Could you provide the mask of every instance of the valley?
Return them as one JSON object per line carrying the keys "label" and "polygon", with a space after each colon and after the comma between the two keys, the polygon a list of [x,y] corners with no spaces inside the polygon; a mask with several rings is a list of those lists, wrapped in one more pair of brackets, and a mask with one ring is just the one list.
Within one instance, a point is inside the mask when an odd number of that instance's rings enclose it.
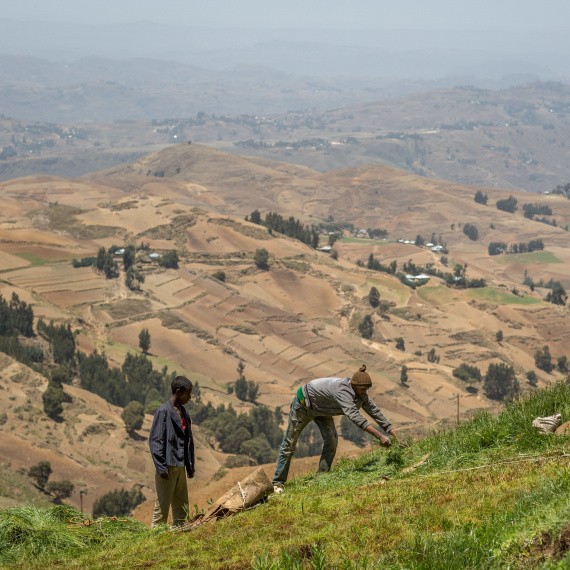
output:
{"label": "valley", "polygon": [[[496,209],[495,202],[513,193],[486,187],[487,206],[474,202],[476,187],[422,177],[389,166],[369,165],[322,172],[269,159],[238,156],[192,142],[175,145],[132,162],[72,180],[49,176],[19,178],[0,183],[0,293],[7,300],[14,293],[32,306],[36,319],[71,325],[79,351],[104,354],[117,369],[128,353],[139,354],[138,335],[146,327],[152,339],[149,357],[156,369],[167,367],[198,382],[205,403],[231,405],[240,413],[255,407],[228,390],[237,377],[236,367],[243,361],[245,378],[259,384],[258,402],[286,413],[292,392],[302,383],[319,376],[349,375],[364,362],[373,375],[372,395],[402,434],[410,438],[455,421],[458,402],[461,419],[483,409],[498,409],[500,404],[486,397],[481,384],[470,385],[452,374],[462,362],[479,367],[484,374],[491,362],[512,365],[524,391],[533,389],[525,375],[533,369],[542,387],[560,377],[535,368],[534,352],[547,344],[554,358],[568,355],[568,308],[544,301],[549,289],[524,285],[525,276],[543,284],[552,279],[570,287],[568,232],[564,229],[570,222],[570,202],[565,196],[516,194],[520,207],[514,214]],[[70,503],[77,505],[79,488],[86,490],[86,509],[104,492],[137,484],[150,496],[154,477],[146,440],[151,417],[148,413],[136,439],[127,435],[117,407],[82,389],[75,380],[64,388],[72,402],[64,404],[63,423],[45,417],[40,399],[48,380],[19,363],[3,355],[0,462],[22,471],[41,459],[50,461],[58,478],[73,478],[77,486]],[[143,243],[160,255],[175,249],[180,257],[178,269],[162,267],[146,255],[138,255],[137,268],[145,277],[139,291],[126,288],[122,269],[117,279],[108,279],[93,267],[72,267],[71,260],[97,255],[97,250]],[[224,467],[227,457],[197,425],[198,476],[190,488],[199,506],[222,493],[244,472]],[[298,218],[307,225],[338,224],[346,228],[334,243],[336,257],[248,220],[255,209]],[[370,255],[384,263],[408,264],[445,272],[461,265],[469,278],[485,279],[485,288],[448,287],[442,278],[432,276],[426,285],[412,287],[390,274],[367,268]],[[541,236],[545,251],[489,256],[489,242],[520,243]],[[523,217],[521,208],[527,198],[550,206],[556,226]],[[349,228],[384,228],[387,239],[355,238]],[[445,244],[445,254],[415,243],[418,236]],[[374,326],[371,338],[363,338],[358,327],[368,314]],[[268,270],[257,268],[254,257],[260,248],[268,251]],[[461,229],[467,222],[479,228],[478,240],[473,241]],[[372,286],[385,304],[373,309],[368,299]],[[314,469],[314,458],[297,460],[299,471]],[[342,454],[360,453],[355,445],[343,439]],[[320,246],[327,243],[328,231],[320,229]],[[402,366],[408,369],[408,382],[401,382]],[[142,505],[141,519],[148,519],[148,505]],[[399,337],[406,342],[403,350],[395,347]],[[438,358],[427,359],[433,349]]]}

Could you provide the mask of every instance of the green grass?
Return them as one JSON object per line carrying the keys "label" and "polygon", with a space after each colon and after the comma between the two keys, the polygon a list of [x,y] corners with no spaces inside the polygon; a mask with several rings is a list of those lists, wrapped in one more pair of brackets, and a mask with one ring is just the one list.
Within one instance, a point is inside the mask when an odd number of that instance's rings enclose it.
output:
{"label": "green grass", "polygon": [[469,289],[466,294],[473,299],[490,302],[498,304],[508,304],[531,305],[543,302],[535,297],[520,297],[509,292],[489,287],[485,287],[483,288]]}
{"label": "green grass", "polygon": [[559,264],[564,262],[550,252],[542,250],[528,253],[510,254],[498,256],[493,258],[497,263],[505,265],[518,264]]}
{"label": "green grass", "polygon": [[65,262],[71,259],[65,257],[60,259],[48,258],[43,257],[33,253],[25,252],[13,254],[29,262],[34,266],[42,266],[47,264],[60,263]]}
{"label": "green grass", "polygon": [[[37,509],[38,516],[27,511],[26,521],[12,531],[15,510],[0,511],[0,551],[9,568],[81,568],[242,569],[273,570],[337,568],[342,569],[417,569],[434,570],[510,568],[570,568],[566,542],[557,538],[570,527],[570,438],[540,435],[530,426],[533,418],[560,412],[564,418],[570,417],[570,387],[562,381],[508,406],[498,417],[484,412],[455,429],[436,432],[406,448],[394,446],[388,451],[378,448],[355,460],[340,460],[330,473],[304,476],[288,482],[284,495],[270,497],[267,503],[214,524],[205,525],[190,533],[175,534],[147,529],[132,522],[105,528],[108,521],[87,528],[61,523],[70,516]],[[429,460],[414,469],[405,471],[427,456]]]}
{"label": "green grass", "polygon": [[338,241],[342,243],[353,243],[357,244],[378,245],[386,245],[392,243],[387,240],[381,239],[371,239],[351,237],[341,237]]}
{"label": "green grass", "polygon": [[444,285],[438,286],[434,286],[424,285],[416,290],[419,297],[425,301],[437,305],[442,305],[447,304],[451,301],[461,298],[461,294],[458,290],[450,288]]}

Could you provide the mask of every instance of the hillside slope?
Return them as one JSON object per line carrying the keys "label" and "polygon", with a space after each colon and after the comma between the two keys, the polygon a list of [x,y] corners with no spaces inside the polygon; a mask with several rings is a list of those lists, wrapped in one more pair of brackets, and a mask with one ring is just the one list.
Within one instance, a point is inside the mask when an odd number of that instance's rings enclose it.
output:
{"label": "hillside slope", "polygon": [[[530,425],[534,417],[561,413],[564,419],[570,416],[570,388],[565,380],[508,407],[497,418],[485,413],[453,430],[439,432],[404,449],[376,450],[358,459],[339,463],[330,473],[303,477],[289,482],[283,495],[271,496],[266,504],[187,533],[171,533],[121,523],[114,532],[101,532],[112,523],[102,520],[86,528],[48,520],[49,513],[35,515],[46,523],[42,540],[33,540],[38,523],[31,523],[26,537],[14,540],[14,531],[27,524],[25,516],[15,521],[10,511],[0,512],[0,540],[4,547],[1,555],[10,568],[105,568],[173,568],[236,569],[350,568],[354,569],[391,568],[456,570],[490,568],[567,568],[569,560],[570,513],[568,463],[568,435],[542,435]],[[13,529],[10,536],[2,529]],[[54,546],[58,536],[60,547]]]}
{"label": "hillside slope", "polygon": [[[120,367],[127,353],[138,352],[138,335],[143,327],[151,333],[150,357],[157,369],[166,366],[199,382],[205,400],[215,405],[231,403],[239,412],[252,408],[227,390],[235,380],[238,363],[244,361],[246,377],[260,384],[259,403],[287,408],[293,390],[302,382],[318,376],[350,374],[365,361],[374,378],[373,394],[391,420],[408,435],[424,431],[439,421],[461,415],[497,405],[483,396],[480,383],[472,387],[452,375],[461,362],[479,366],[484,375],[489,363],[506,362],[514,367],[523,386],[526,372],[535,370],[534,351],[548,344],[554,358],[568,355],[568,308],[543,302],[548,289],[522,287],[525,270],[537,281],[553,278],[570,284],[568,231],[474,203],[472,188],[421,178],[393,169],[374,167],[319,174],[303,168],[233,157],[193,144],[174,147],[129,166],[76,182],[48,177],[19,179],[0,184],[3,209],[0,215],[0,292],[6,300],[14,293],[32,305],[36,318],[71,324],[79,349],[89,354],[95,349],[107,356],[113,367]],[[117,485],[151,484],[152,471],[148,459],[128,459],[146,446],[126,441],[118,410],[78,390],[73,396],[82,406],[66,408],[66,425],[56,425],[42,416],[40,394],[46,382],[19,368],[5,376],[13,400],[3,398],[2,409],[7,416],[0,459],[25,469],[43,456],[63,466],[69,457],[77,458],[79,480],[94,472],[89,499]],[[242,219],[256,207],[299,217],[305,222],[326,220],[330,215],[359,227],[386,227],[392,241],[343,239],[335,243],[339,259]],[[168,270],[142,255],[136,263],[145,277],[141,292],[127,289],[123,277],[108,279],[91,267],[72,268],[71,259],[96,255],[98,248],[146,242],[153,252],[179,251],[180,268]],[[481,289],[455,289],[434,276],[428,284],[413,290],[392,276],[365,268],[370,253],[385,263],[428,265],[449,272],[456,262],[467,266],[468,276],[486,278],[488,286]],[[545,252],[488,257],[487,241],[520,242],[537,237],[545,239]],[[197,484],[204,488],[225,462],[224,455],[204,444]],[[419,234],[440,236],[449,249],[447,264],[429,248],[397,242],[397,237],[412,239]],[[558,196],[543,197],[552,207],[560,225],[570,222],[570,201]],[[479,224],[482,238],[473,243],[458,226],[468,222]],[[368,313],[374,324],[374,336],[363,340],[357,327]],[[367,295],[374,285],[387,305],[382,311],[371,308]],[[38,416],[58,437],[37,437],[32,419]],[[260,247],[269,252],[269,271],[258,269],[253,258]],[[112,423],[99,434],[83,433],[90,424]],[[557,376],[537,370],[539,384],[544,384]],[[401,366],[408,367],[409,383],[400,383]],[[427,353],[435,349],[440,361],[429,362]],[[30,380],[25,386],[9,379],[21,376]],[[395,349],[398,337],[405,339],[405,350]],[[489,191],[491,201],[509,194]],[[103,449],[112,441],[114,452]],[[500,329],[504,340],[495,341]]]}

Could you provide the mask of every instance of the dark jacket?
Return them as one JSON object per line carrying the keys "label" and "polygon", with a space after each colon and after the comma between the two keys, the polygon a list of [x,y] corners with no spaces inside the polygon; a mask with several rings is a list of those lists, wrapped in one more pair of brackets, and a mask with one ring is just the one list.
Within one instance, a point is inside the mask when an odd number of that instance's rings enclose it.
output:
{"label": "dark jacket", "polygon": [[168,466],[186,467],[187,477],[193,477],[195,470],[194,443],[191,428],[191,422],[185,407],[180,406],[186,422],[187,429],[183,431],[181,419],[171,401],[167,401],[160,406],[155,414],[149,437],[150,450],[156,470],[159,475],[168,472]]}

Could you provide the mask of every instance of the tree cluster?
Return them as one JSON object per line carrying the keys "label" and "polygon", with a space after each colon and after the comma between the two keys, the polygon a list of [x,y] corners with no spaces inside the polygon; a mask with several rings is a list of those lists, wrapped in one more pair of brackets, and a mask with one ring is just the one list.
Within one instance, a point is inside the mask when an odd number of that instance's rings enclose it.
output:
{"label": "tree cluster", "polygon": [[65,401],[65,397],[62,385],[55,382],[49,381],[46,389],[42,395],[43,409],[47,416],[56,421],[61,421],[61,415],[63,411],[63,402]]}
{"label": "tree cluster", "polygon": [[548,346],[544,345],[543,349],[537,349],[534,354],[535,366],[539,369],[549,373],[553,370],[552,358]]}
{"label": "tree cluster", "polygon": [[479,190],[475,193],[474,200],[475,202],[481,204],[486,205],[488,200],[488,195]]}
{"label": "tree cluster", "polygon": [[367,268],[376,271],[382,272],[393,275],[397,274],[397,260],[392,261],[389,265],[382,265],[379,260],[375,259],[372,253],[369,256],[367,264]]}
{"label": "tree cluster", "polygon": [[124,422],[127,433],[132,436],[136,431],[142,427],[144,420],[145,408],[143,404],[137,401],[131,401],[126,405],[121,414],[121,417]]}
{"label": "tree cluster", "polygon": [[74,334],[69,324],[54,325],[52,320],[47,326],[41,318],[38,323],[38,333],[49,341],[52,347],[54,362],[58,364],[72,363],[75,357],[76,346]]}
{"label": "tree cluster", "polygon": [[[486,287],[486,280],[481,278],[468,279],[466,276],[467,265],[456,265],[453,273],[442,271],[433,267],[433,263],[425,266],[418,266],[410,260],[402,265],[405,273],[411,274],[417,275],[421,273],[434,276],[444,280],[448,287],[463,288],[477,288]],[[410,286],[410,282],[405,278],[405,274],[396,274],[404,284]]]}
{"label": "tree cluster", "polygon": [[497,200],[496,205],[497,209],[510,213],[514,213],[517,209],[518,200],[512,196],[508,196],[510,197],[506,199]]}
{"label": "tree cluster", "polygon": [[97,257],[91,256],[89,257],[84,257],[79,260],[78,260],[74,258],[72,261],[72,266],[75,268],[94,266],[95,265],[97,261]]}
{"label": "tree cluster", "polygon": [[254,403],[256,402],[259,392],[259,384],[253,381],[247,380],[244,375],[245,366],[244,362],[240,360],[237,367],[238,377],[234,385],[234,390],[237,398],[243,401],[248,401]]}
{"label": "tree cluster", "polygon": [[554,282],[552,290],[547,293],[545,300],[550,303],[562,306],[566,305],[568,295],[566,291],[560,282]]}
{"label": "tree cluster", "polygon": [[21,300],[17,294],[13,292],[9,302],[5,300],[0,292],[0,352],[7,354],[24,364],[38,371],[41,369],[40,363],[44,361],[44,352],[42,348],[39,344],[27,341],[23,342],[19,339],[19,335],[29,338],[34,337],[33,323],[34,321],[34,314],[31,306]]}
{"label": "tree cluster", "polygon": [[382,239],[387,237],[388,235],[388,230],[383,229],[379,228],[367,228],[367,232],[370,238],[373,239]]}
{"label": "tree cluster", "polygon": [[130,516],[136,507],[144,502],[145,498],[139,486],[134,486],[129,492],[125,489],[114,490],[107,493],[96,499],[93,505],[93,518],[104,516],[113,516],[117,517]]}
{"label": "tree cluster", "polygon": [[319,243],[319,235],[314,226],[306,226],[299,220],[291,216],[287,219],[275,212],[268,212],[264,220],[257,209],[250,214],[249,219],[253,223],[267,227],[267,228],[298,240],[316,249]]}
{"label": "tree cluster", "polygon": [[491,399],[498,400],[512,399],[518,395],[520,387],[513,367],[503,363],[491,363],[483,380],[483,388],[486,396]]}
{"label": "tree cluster", "polygon": [[152,388],[160,394],[168,395],[170,383],[175,373],[169,374],[166,367],[160,372],[153,369],[152,362],[143,354],[137,355],[127,354],[121,369],[110,368],[106,357],[94,351],[90,356],[80,352],[78,354],[80,386],[83,388],[97,394],[112,404],[123,407],[133,400],[145,404],[146,396]]}
{"label": "tree cluster", "polygon": [[67,403],[71,402],[71,397],[64,392],[63,387],[63,383],[71,383],[70,372],[68,368],[62,366],[52,370],[47,387],[42,396],[43,408],[47,416],[56,421],[62,421],[61,415],[63,411],[63,402]]}
{"label": "tree cluster", "polygon": [[371,307],[376,308],[379,306],[380,302],[380,294],[377,288],[373,286],[369,291],[368,300]]}
{"label": "tree cluster", "polygon": [[34,314],[30,305],[20,300],[19,296],[14,291],[9,302],[5,300],[0,292],[0,336],[10,336],[21,335],[26,337],[30,337],[34,336],[33,325]]}
{"label": "tree cluster", "polygon": [[491,242],[488,246],[488,254],[492,256],[497,255],[499,255],[506,251],[507,251],[508,247],[507,243],[503,242]]}
{"label": "tree cluster", "polygon": [[478,239],[479,235],[477,227],[472,224],[468,223],[463,226],[463,233],[468,236],[471,240],[475,241]]}
{"label": "tree cluster", "polygon": [[198,402],[189,402],[186,406],[194,423],[207,431],[223,452],[245,455],[253,459],[258,464],[272,461],[281,442],[283,434],[280,425],[282,420],[280,408],[271,409],[262,405],[258,405],[246,413],[238,414],[231,405],[226,408],[223,404],[215,408],[211,403],[205,404]]}
{"label": "tree cluster", "polygon": [[256,249],[254,256],[254,262],[257,268],[263,270],[269,270],[269,252],[265,248]]}
{"label": "tree cluster", "polygon": [[119,270],[117,262],[114,257],[114,253],[116,250],[116,246],[114,246],[106,250],[104,247],[100,247],[98,251],[95,266],[98,271],[103,272],[107,279],[117,278],[119,275]]}
{"label": "tree cluster", "polygon": [[36,487],[46,494],[52,497],[52,501],[57,504],[61,504],[62,500],[71,496],[74,489],[74,484],[68,480],[54,481],[48,481],[52,473],[52,468],[49,461],[42,461],[30,467],[27,473],[30,478],[34,480]]}
{"label": "tree cluster", "polygon": [[130,266],[126,272],[125,279],[125,283],[127,287],[131,290],[136,291],[140,291],[141,287],[145,280],[144,274],[138,269],[134,266]]}
{"label": "tree cluster", "polygon": [[538,238],[527,242],[522,242],[510,245],[504,242],[491,242],[488,246],[488,252],[490,256],[499,255],[505,252],[509,254],[527,253],[544,249],[544,243],[542,239]]}
{"label": "tree cluster", "polygon": [[[535,217],[534,220],[535,221],[556,227],[558,227],[558,223],[556,219],[554,218],[539,217]],[[565,226],[560,227],[566,231],[569,231],[569,226],[567,223]]]}
{"label": "tree cluster", "polygon": [[544,245],[543,240],[539,238],[539,239],[530,240],[529,242],[521,242],[511,245],[506,253],[512,254],[523,253],[527,253],[532,252],[538,250],[544,250]]}
{"label": "tree cluster", "polygon": [[568,183],[564,185],[559,185],[555,187],[552,191],[552,194],[562,195],[565,196],[570,199],[570,183]]}
{"label": "tree cluster", "polygon": [[471,366],[465,363],[462,363],[452,371],[452,375],[468,383],[474,383],[480,381],[482,377],[481,372],[479,368],[475,366]]}
{"label": "tree cluster", "polygon": [[179,258],[178,254],[176,250],[170,250],[164,253],[163,253],[159,260],[159,265],[165,268],[177,269],[179,266]]}
{"label": "tree cluster", "polygon": [[427,354],[427,358],[429,362],[434,363],[438,363],[440,360],[440,358],[435,349],[436,348],[432,348]]}
{"label": "tree cluster", "polygon": [[358,325],[358,330],[362,338],[371,339],[374,333],[374,324],[372,320],[372,316],[368,313]]}
{"label": "tree cluster", "polygon": [[0,352],[2,352],[9,355],[18,361],[34,369],[38,369],[36,365],[44,360],[44,354],[42,348],[35,344],[31,345],[20,342],[16,336],[0,336]]}
{"label": "tree cluster", "polygon": [[533,219],[535,215],[552,215],[552,210],[550,206],[536,203],[524,203],[523,206],[523,214],[525,218]]}
{"label": "tree cluster", "polygon": [[151,336],[149,330],[146,328],[142,328],[139,334],[139,346],[144,354],[147,355],[151,345]]}

